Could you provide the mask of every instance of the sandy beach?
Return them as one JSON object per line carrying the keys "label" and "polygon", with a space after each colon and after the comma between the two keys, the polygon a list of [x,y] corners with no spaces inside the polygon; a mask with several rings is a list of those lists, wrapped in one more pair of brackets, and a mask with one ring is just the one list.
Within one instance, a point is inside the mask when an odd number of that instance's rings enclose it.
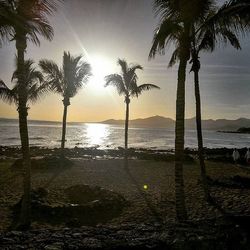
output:
{"label": "sandy beach", "polygon": [[[94,149],[72,149],[66,151],[69,160],[70,166],[62,168],[53,162],[54,158],[58,153],[59,149],[31,148],[32,162],[32,188],[36,190],[41,188],[47,192],[46,202],[52,207],[63,207],[69,202],[64,191],[75,186],[73,194],[82,196],[80,187],[86,187],[113,193],[125,199],[125,204],[117,214],[112,212],[113,217],[103,221],[93,220],[99,212],[93,216],[91,209],[80,224],[69,224],[69,216],[57,221],[53,217],[47,217],[46,212],[41,215],[48,220],[40,220],[34,216],[30,231],[22,232],[10,231],[10,227],[14,219],[13,214],[13,209],[20,200],[22,193],[22,170],[17,160],[20,156],[20,148],[1,147],[0,174],[0,245],[5,249],[49,249],[163,249],[184,249],[183,242],[185,242],[185,249],[201,249],[208,246],[214,249],[223,249],[231,245],[238,246],[234,238],[245,237],[246,233],[245,225],[250,215],[250,172],[246,166],[235,165],[227,162],[206,161],[211,193],[228,215],[240,216],[240,221],[224,220],[222,214],[219,210],[205,202],[200,181],[199,165],[194,152],[186,158],[184,169],[185,191],[189,223],[180,225],[175,223],[174,166],[172,152],[155,152],[149,151],[139,153],[135,150],[129,160],[128,169],[124,168],[124,161],[121,156],[121,150],[112,151],[108,153]],[[103,209],[112,211],[113,207],[104,205]],[[88,217],[96,223],[88,225]],[[37,210],[33,208],[33,214],[37,214]],[[242,240],[243,247],[248,244]],[[210,157],[215,155],[210,152]],[[99,204],[95,199],[94,204]],[[226,151],[221,149],[221,153]]]}
{"label": "sandy beach", "polygon": [[[68,187],[76,185],[83,185],[96,186],[119,193],[129,202],[120,215],[108,221],[108,224],[135,223],[143,223],[156,221],[153,210],[157,213],[163,222],[174,222],[175,218],[174,183],[174,163],[170,161],[162,161],[129,159],[129,173],[124,167],[122,159],[108,159],[104,157],[94,157],[94,159],[87,159],[85,155],[78,155],[78,157],[70,158],[74,165],[64,169],[43,169],[32,166],[32,188],[35,189],[41,187],[48,190],[48,200],[52,203],[57,203],[64,202],[64,197],[63,190]],[[12,166],[15,158],[7,156],[0,163],[0,184],[1,188],[0,193],[0,230],[6,230],[11,222],[11,215],[10,208],[20,199],[22,192],[22,182],[21,173],[17,168]],[[209,206],[204,200],[203,193],[200,183],[199,164],[195,161],[186,163],[184,167],[184,174],[186,198],[188,215],[190,220],[208,219],[215,218],[221,215],[219,211],[213,207]],[[230,213],[243,214],[250,215],[250,189],[237,187],[228,185],[211,185],[211,193],[220,203],[223,208]],[[228,183],[233,177],[238,176],[250,178],[250,171],[232,164],[225,163],[207,162],[207,169],[209,177],[214,180],[219,180]],[[33,228],[41,228],[45,226],[35,222],[33,224]],[[40,159],[39,152],[36,158],[33,154],[33,159]],[[66,226],[63,224],[57,227]],[[150,201],[150,207],[147,205]],[[51,227],[48,223],[47,227]]]}

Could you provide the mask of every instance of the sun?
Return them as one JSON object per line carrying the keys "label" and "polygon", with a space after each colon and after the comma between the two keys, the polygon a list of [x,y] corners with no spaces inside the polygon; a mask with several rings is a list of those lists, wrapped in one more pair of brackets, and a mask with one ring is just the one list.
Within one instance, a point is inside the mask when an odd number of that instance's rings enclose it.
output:
{"label": "sun", "polygon": [[98,56],[90,56],[89,62],[90,62],[92,70],[92,78],[91,76],[88,86],[89,84],[89,88],[97,94],[100,94],[106,91],[108,89],[104,87],[105,84],[104,77],[107,75],[114,73],[114,67],[112,62],[108,59],[104,57]]}

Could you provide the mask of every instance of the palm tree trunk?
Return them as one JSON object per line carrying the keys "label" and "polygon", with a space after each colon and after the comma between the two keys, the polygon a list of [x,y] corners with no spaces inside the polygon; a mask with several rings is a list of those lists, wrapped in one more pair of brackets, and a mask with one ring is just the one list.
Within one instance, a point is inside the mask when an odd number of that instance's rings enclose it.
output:
{"label": "palm tree trunk", "polygon": [[200,164],[201,178],[203,188],[206,200],[209,201],[211,200],[209,189],[207,181],[206,169],[204,160],[204,156],[203,139],[202,132],[201,113],[201,101],[200,97],[199,80],[199,69],[197,68],[198,69],[194,69],[194,78],[195,88],[196,108],[196,122],[197,130],[198,150],[198,155]]}
{"label": "palm tree trunk", "polygon": [[29,142],[28,132],[27,119],[27,110],[25,106],[21,104],[19,104],[19,129],[21,141],[22,148],[23,162],[23,174],[24,172],[23,180],[23,184],[24,192],[22,201],[21,212],[20,220],[19,224],[20,228],[28,228],[30,225],[31,221],[30,217],[31,213],[31,200],[30,196],[31,188],[31,165],[30,161]]}
{"label": "palm tree trunk", "polygon": [[175,140],[175,188],[176,210],[177,221],[184,221],[187,219],[187,215],[185,201],[184,185],[183,174],[183,169],[184,147],[184,133],[185,103],[185,85],[186,71],[187,59],[185,56],[181,56],[180,61],[178,72],[177,96],[176,103],[176,117]]}
{"label": "palm tree trunk", "polygon": [[126,97],[125,101],[126,105],[126,110],[125,125],[125,150],[127,150],[128,146],[128,133],[129,117],[129,105],[130,101],[129,97]]}
{"label": "palm tree trunk", "polygon": [[17,36],[16,42],[17,54],[17,62],[18,80],[20,87],[18,94],[19,102],[18,106],[19,118],[19,129],[22,149],[23,163],[23,172],[24,170],[23,184],[24,192],[22,200],[21,208],[21,212],[19,224],[19,228],[29,228],[31,221],[31,204],[30,200],[31,200],[30,194],[31,190],[31,166],[30,161],[29,142],[27,120],[28,113],[27,110],[27,96],[24,77],[24,55],[26,47],[26,37],[22,35]]}
{"label": "palm tree trunk", "polygon": [[[67,111],[68,105],[65,103],[64,104],[63,120],[62,134],[61,145],[61,155],[63,159],[64,157],[64,152],[65,144],[66,128],[67,115]],[[62,101],[64,102],[66,101]]]}

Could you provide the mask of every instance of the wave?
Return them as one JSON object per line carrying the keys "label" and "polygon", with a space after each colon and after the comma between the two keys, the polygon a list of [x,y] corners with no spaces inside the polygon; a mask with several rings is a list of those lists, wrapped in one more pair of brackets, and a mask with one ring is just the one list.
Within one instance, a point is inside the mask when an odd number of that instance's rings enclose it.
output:
{"label": "wave", "polygon": [[41,137],[37,136],[39,137],[31,137],[28,139],[33,140],[42,140],[47,139],[45,137]]}
{"label": "wave", "polygon": [[20,138],[18,137],[9,137],[4,140],[20,140]]}

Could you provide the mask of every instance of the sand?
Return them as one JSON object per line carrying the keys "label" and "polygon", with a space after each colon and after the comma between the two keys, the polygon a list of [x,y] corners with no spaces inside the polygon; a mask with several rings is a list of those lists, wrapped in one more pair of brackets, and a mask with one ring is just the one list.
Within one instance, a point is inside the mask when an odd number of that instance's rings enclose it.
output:
{"label": "sand", "polygon": [[[116,225],[123,223],[143,223],[156,221],[155,211],[163,222],[173,222],[175,218],[174,179],[174,162],[129,159],[129,174],[124,168],[122,159],[85,159],[80,157],[72,159],[74,165],[70,168],[58,171],[52,170],[32,170],[32,188],[43,187],[49,190],[49,198],[52,202],[63,196],[63,189],[70,186],[80,184],[85,184],[93,186],[99,186],[120,193],[129,201],[129,205],[125,208],[120,216],[107,223]],[[22,179],[19,172],[11,170],[11,165],[15,159],[8,158],[0,161],[0,230],[6,230],[11,222],[11,216],[10,207],[14,205],[20,198],[22,193]],[[184,165],[185,190],[188,215],[190,220],[207,219],[217,217],[221,215],[218,210],[208,205],[204,200],[203,194],[199,179],[199,167],[197,162]],[[211,186],[211,193],[228,212],[250,215],[250,189],[238,188],[229,188],[217,186]],[[233,165],[229,164],[207,162],[207,167],[208,175],[214,179],[227,178],[237,175],[250,177],[248,171]],[[45,226],[34,222],[32,228],[41,228]]]}

